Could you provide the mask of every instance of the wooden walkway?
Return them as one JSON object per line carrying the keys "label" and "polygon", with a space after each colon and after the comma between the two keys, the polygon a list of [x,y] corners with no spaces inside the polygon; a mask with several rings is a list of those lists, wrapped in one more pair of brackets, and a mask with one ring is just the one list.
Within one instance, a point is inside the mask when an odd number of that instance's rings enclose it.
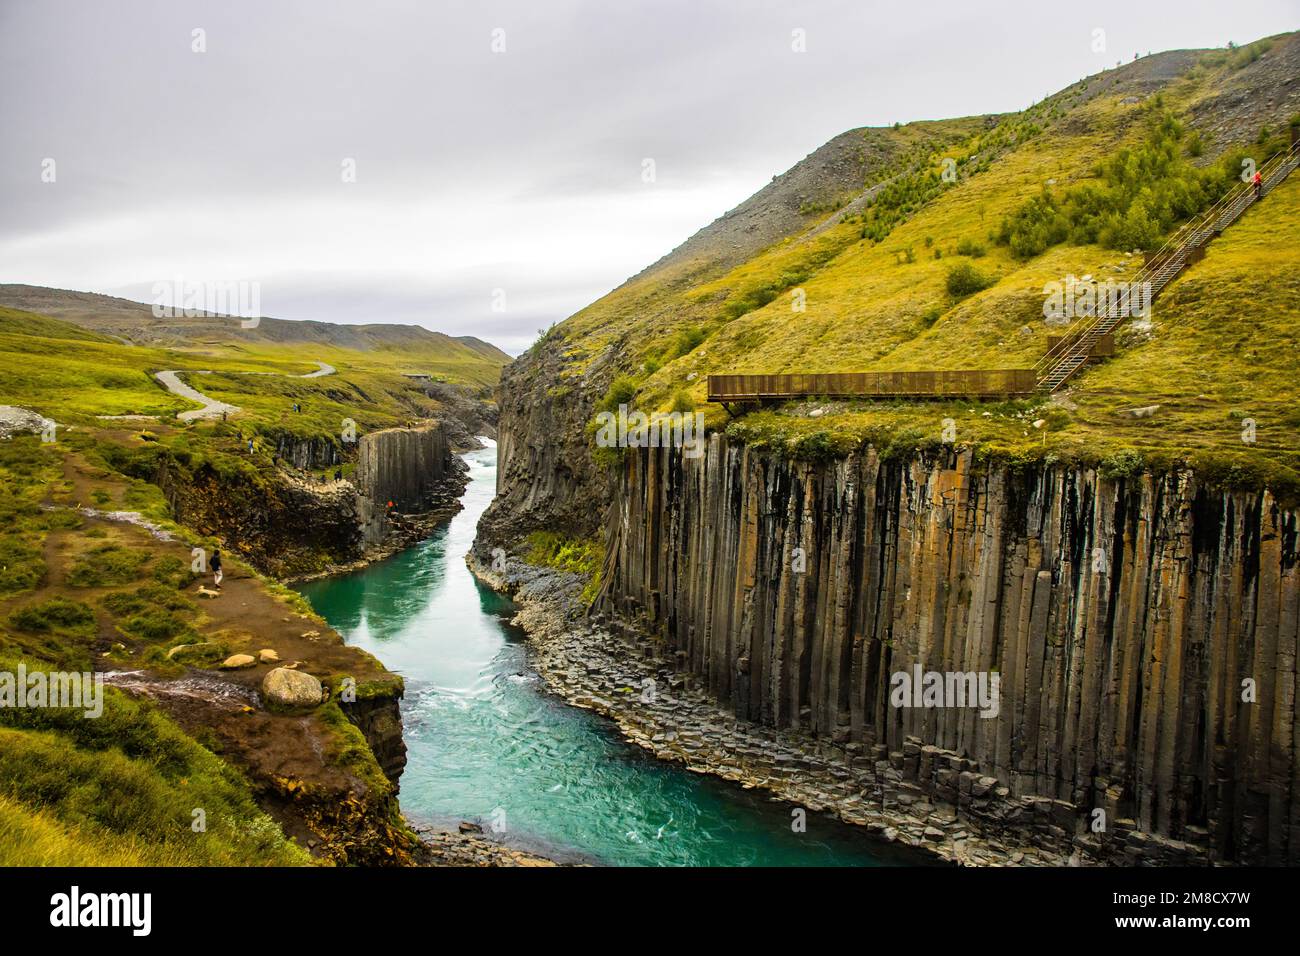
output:
{"label": "wooden walkway", "polygon": [[777,401],[803,397],[849,398],[858,397],[1002,397],[1032,393],[1036,385],[1031,369],[1006,369],[1000,370],[912,371],[771,375],[710,375],[707,382],[709,402],[730,403]]}

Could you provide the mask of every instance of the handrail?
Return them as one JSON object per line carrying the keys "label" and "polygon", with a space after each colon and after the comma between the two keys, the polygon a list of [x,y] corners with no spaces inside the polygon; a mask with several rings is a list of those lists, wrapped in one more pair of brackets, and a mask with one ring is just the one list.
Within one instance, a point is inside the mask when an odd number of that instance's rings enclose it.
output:
{"label": "handrail", "polygon": [[[1214,233],[1232,224],[1252,204],[1249,200],[1254,188],[1253,181],[1229,191],[1212,206],[1176,230],[1129,281],[1113,311],[1107,306],[1086,327],[1066,334],[1032,367],[1039,386],[1054,389],[1064,382],[1086,359],[1091,350],[1091,340],[1110,331],[1130,312],[1131,289],[1150,281],[1152,299],[1181,271],[1190,252],[1204,245]],[[1288,148],[1278,151],[1259,168],[1261,198],[1292,171],[1284,168],[1291,160],[1300,156],[1300,139]]]}

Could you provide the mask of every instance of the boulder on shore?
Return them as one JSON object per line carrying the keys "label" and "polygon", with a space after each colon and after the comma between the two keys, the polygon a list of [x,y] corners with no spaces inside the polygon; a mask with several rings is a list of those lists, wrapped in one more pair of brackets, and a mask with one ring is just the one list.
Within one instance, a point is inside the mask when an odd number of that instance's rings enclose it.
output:
{"label": "boulder on shore", "polygon": [[322,683],[314,676],[305,672],[284,667],[278,667],[267,673],[262,683],[262,692],[268,704],[286,708],[302,708],[315,707],[321,703],[323,695]]}
{"label": "boulder on shore", "polygon": [[239,669],[254,666],[257,660],[251,655],[242,653],[233,655],[225,659],[220,666],[223,669]]}

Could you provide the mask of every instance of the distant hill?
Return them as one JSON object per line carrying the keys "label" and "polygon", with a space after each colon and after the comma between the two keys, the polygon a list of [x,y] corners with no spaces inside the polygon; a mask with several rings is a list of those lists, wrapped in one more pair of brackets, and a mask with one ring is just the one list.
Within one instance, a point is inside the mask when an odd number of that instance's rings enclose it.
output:
{"label": "distant hill", "polygon": [[513,361],[514,357],[503,351],[490,343],[473,336],[459,336],[454,339],[467,346],[490,361],[506,364]]}
{"label": "distant hill", "polygon": [[34,336],[50,339],[61,339],[92,342],[111,342],[110,338],[58,319],[0,306],[0,334],[14,334]]}
{"label": "distant hill", "polygon": [[500,367],[513,358],[489,343],[471,336],[454,337],[416,325],[392,324],[350,325],[311,320],[290,320],[262,317],[255,328],[243,328],[239,319],[225,316],[155,318],[151,305],[106,295],[17,284],[1,284],[0,306],[55,318],[98,333],[139,345],[171,347],[227,343],[308,344],[359,351],[394,349],[421,354],[436,353],[445,359],[491,363]]}

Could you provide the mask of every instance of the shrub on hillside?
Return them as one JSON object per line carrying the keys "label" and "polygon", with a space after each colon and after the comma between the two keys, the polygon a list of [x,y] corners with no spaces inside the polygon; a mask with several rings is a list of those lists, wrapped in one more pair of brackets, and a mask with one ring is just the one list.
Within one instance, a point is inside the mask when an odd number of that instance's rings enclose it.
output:
{"label": "shrub on hillside", "polygon": [[0,595],[26,590],[34,587],[39,583],[45,572],[45,564],[38,549],[15,537],[6,536],[0,539]]}
{"label": "shrub on hillside", "polygon": [[95,618],[92,609],[84,603],[55,596],[45,601],[25,606],[10,614],[9,623],[17,629],[29,632],[42,633],[57,631],[79,634],[89,634],[94,630]]}
{"label": "shrub on hillside", "polygon": [[635,396],[637,391],[637,384],[635,379],[628,375],[617,375],[611,383],[600,405],[601,410],[615,412],[620,405],[629,404]]}
{"label": "shrub on hillside", "polygon": [[963,298],[978,292],[992,285],[994,280],[980,272],[970,262],[961,262],[949,269],[946,282],[947,291],[956,298]]}
{"label": "shrub on hillside", "polygon": [[1198,170],[1183,157],[1184,128],[1172,113],[1164,112],[1149,119],[1147,138],[1138,147],[1118,149],[1094,168],[1095,179],[1064,190],[1054,190],[1046,186],[1003,220],[995,241],[1008,246],[1017,257],[1029,258],[1065,241],[1077,244],[1098,243],[1112,249],[1153,249],[1174,225],[1198,213],[1218,199],[1234,184],[1240,171],[1240,154],[1226,155],[1212,167]]}
{"label": "shrub on hillside", "polygon": [[674,356],[679,357],[688,354],[704,342],[707,335],[706,330],[696,325],[682,330],[678,333],[674,341]]}
{"label": "shrub on hillside", "polygon": [[150,558],[146,552],[109,544],[105,544],[92,549],[80,557],[68,573],[67,582],[74,587],[97,587],[115,584],[126,584],[135,580],[142,565]]}

